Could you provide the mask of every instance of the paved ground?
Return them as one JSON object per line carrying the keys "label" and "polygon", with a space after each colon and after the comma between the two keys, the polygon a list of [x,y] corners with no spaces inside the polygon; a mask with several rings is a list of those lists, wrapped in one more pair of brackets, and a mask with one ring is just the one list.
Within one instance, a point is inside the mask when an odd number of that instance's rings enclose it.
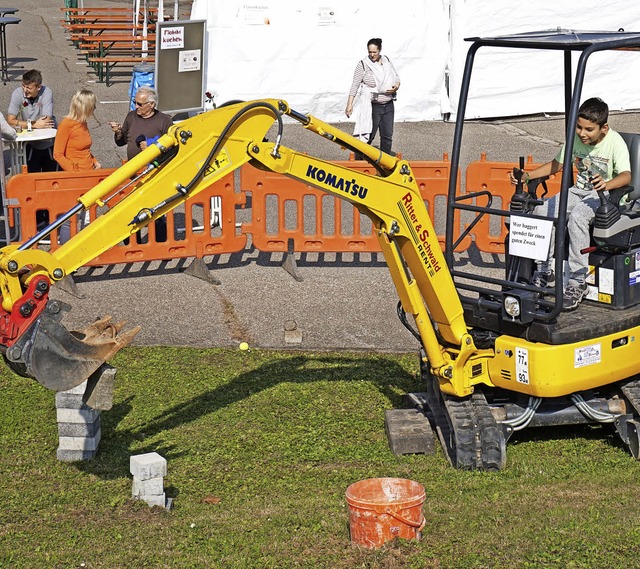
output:
{"label": "paved ground", "polygon": [[[205,259],[221,284],[213,285],[183,274],[184,262],[88,271],[76,277],[81,299],[60,290],[53,294],[74,306],[66,321],[71,325],[82,325],[105,313],[144,326],[135,343],[150,345],[233,346],[244,339],[254,346],[271,347],[292,346],[284,341],[284,323],[293,319],[302,335],[300,347],[310,349],[333,349],[416,350],[415,339],[400,325],[395,314],[397,299],[387,270],[380,258],[375,257],[327,256],[319,259],[299,257],[299,270],[303,282],[297,282],[280,267],[280,260],[250,251],[238,256]],[[128,110],[128,77],[109,87],[94,82],[95,78],[67,40],[60,23],[62,0],[24,0],[19,3],[21,23],[7,31],[11,82],[1,87],[0,108],[6,110],[12,90],[19,86],[24,69],[39,68],[55,95],[57,117],[66,115],[70,98],[78,88],[89,87],[97,93],[99,104],[90,126],[94,141],[94,152],[105,167],[117,166],[126,154],[114,146],[108,120],[122,120]],[[485,151],[489,160],[517,161],[519,156],[532,154],[536,160],[550,160],[562,140],[563,122],[561,118],[530,117],[523,119],[469,123],[465,128],[465,149],[461,157],[464,165]],[[438,159],[451,151],[454,125],[443,122],[397,124],[393,147],[407,159]],[[294,125],[286,125],[284,144],[332,160],[348,158],[344,151]],[[615,129],[640,132],[640,114],[615,114],[610,121]],[[85,1],[85,6],[130,5],[123,1]],[[181,2],[181,11],[188,13],[189,2]],[[266,97],[280,94],[265,93]]]}

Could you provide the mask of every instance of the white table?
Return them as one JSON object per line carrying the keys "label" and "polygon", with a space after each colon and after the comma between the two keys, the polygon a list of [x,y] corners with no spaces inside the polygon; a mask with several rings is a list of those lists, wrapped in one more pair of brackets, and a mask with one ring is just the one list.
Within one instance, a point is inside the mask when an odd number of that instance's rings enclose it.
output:
{"label": "white table", "polygon": [[30,142],[55,139],[57,130],[53,128],[45,128],[43,129],[34,129],[31,133],[24,130],[18,134],[15,141],[7,141],[10,152],[10,157],[11,161],[10,168],[11,174],[14,175],[22,172],[22,166],[27,164],[26,145]]}

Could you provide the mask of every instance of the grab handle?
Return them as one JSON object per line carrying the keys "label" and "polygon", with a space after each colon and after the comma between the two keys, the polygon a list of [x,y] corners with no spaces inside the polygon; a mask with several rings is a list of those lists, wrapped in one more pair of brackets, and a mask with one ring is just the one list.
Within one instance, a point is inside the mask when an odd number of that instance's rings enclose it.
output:
{"label": "grab handle", "polygon": [[421,521],[417,522],[407,519],[401,516],[398,512],[394,511],[390,508],[386,508],[385,513],[391,516],[401,522],[407,525],[418,528],[418,531],[420,531],[425,527],[426,523],[426,519],[424,515],[421,516]]}

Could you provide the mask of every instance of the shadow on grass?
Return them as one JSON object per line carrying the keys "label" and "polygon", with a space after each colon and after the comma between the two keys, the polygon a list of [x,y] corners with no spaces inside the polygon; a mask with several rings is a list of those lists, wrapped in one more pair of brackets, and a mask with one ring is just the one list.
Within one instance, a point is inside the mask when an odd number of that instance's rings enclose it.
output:
{"label": "shadow on grass", "polygon": [[[257,368],[241,374],[233,380],[182,403],[170,407],[144,424],[136,424],[132,429],[122,429],[117,427],[131,411],[133,404],[133,395],[115,404],[112,409],[102,414],[102,436],[98,456],[92,461],[75,463],[78,469],[107,479],[128,476],[131,451],[134,444],[149,439],[162,432],[170,431],[198,420],[202,417],[235,403],[248,400],[257,393],[267,390],[284,382],[302,384],[332,381],[370,382],[374,384],[381,394],[388,398],[392,407],[401,407],[402,394],[422,389],[418,379],[393,360],[382,356],[369,359],[339,355],[315,356],[295,355]],[[135,454],[157,452],[169,460],[192,452],[192,448],[178,450],[170,445],[160,447],[155,443],[147,448],[136,445]],[[208,362],[202,360],[198,365],[207,366]],[[194,439],[193,446],[199,442]]]}

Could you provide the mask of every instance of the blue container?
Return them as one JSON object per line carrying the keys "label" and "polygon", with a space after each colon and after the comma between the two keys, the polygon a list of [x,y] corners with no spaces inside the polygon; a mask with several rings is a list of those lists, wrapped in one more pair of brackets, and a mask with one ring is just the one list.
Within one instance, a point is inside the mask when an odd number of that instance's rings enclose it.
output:
{"label": "blue container", "polygon": [[128,93],[130,100],[130,110],[134,110],[136,108],[135,103],[135,95],[138,89],[143,86],[154,88],[154,76],[155,68],[153,64],[145,63],[134,65],[132,73],[132,78]]}

